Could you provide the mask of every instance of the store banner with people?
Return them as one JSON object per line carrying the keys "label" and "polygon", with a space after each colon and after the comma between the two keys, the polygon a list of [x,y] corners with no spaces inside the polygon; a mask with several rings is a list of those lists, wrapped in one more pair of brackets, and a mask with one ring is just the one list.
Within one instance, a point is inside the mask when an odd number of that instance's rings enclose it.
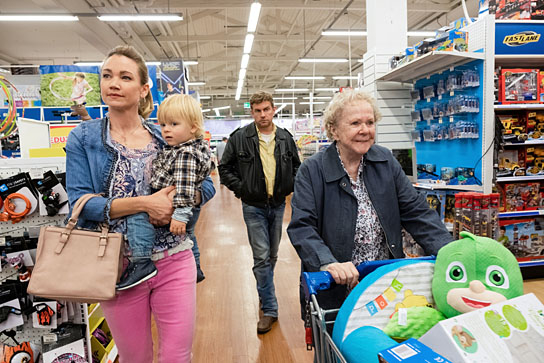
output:
{"label": "store banner with people", "polygon": [[48,107],[62,107],[79,105],[96,106],[101,104],[100,96],[99,77],[99,67],[93,66],[55,65],[40,65],[41,83],[41,91],[42,105]]}
{"label": "store banner with people", "polygon": [[160,69],[160,88],[161,100],[171,95],[176,94],[186,94],[187,87],[186,86],[186,81],[184,65],[182,60],[172,60],[161,62]]}

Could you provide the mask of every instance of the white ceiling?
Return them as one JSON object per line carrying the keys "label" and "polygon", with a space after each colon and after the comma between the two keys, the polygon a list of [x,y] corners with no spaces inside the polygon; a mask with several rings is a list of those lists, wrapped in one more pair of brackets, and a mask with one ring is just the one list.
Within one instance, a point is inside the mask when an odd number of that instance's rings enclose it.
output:
{"label": "white ceiling", "polygon": [[[322,29],[366,29],[366,2],[362,0],[260,0],[262,8],[247,72],[245,86],[240,103],[234,101],[251,0],[132,0],[1,0],[0,13],[66,13],[70,14],[119,13],[182,13],[185,20],[178,22],[115,23],[102,22],[91,16],[81,16],[79,22],[57,23],[0,22],[0,65],[5,64],[71,64],[76,61],[101,61],[108,50],[119,44],[130,44],[136,47],[147,60],[183,59],[198,60],[198,65],[189,67],[191,80],[206,81],[206,86],[194,87],[203,95],[211,95],[213,99],[203,102],[205,107],[229,104],[235,109],[247,95],[259,89],[272,91],[276,88],[302,87],[309,88],[347,86],[348,80],[332,80],[332,76],[356,74],[362,69],[358,61],[366,51],[366,37],[331,37],[321,36]],[[408,30],[434,30],[464,15],[459,0],[408,0]],[[298,63],[298,57],[350,57],[352,62],[340,64],[320,64]],[[292,81],[283,79],[289,75],[315,75],[327,76],[323,81]],[[478,0],[467,0],[467,7],[472,17],[477,15]],[[409,37],[408,44],[413,44],[422,39]]]}

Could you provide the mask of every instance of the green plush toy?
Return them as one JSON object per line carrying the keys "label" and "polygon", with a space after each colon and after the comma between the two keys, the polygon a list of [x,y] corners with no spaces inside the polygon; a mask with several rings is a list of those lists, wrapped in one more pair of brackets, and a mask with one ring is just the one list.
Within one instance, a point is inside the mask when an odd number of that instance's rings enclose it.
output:
{"label": "green plush toy", "polygon": [[461,232],[462,239],[450,243],[440,249],[437,256],[432,283],[432,291],[437,309],[449,318],[464,313],[468,312],[519,296],[523,295],[523,281],[518,262],[512,253],[506,248],[495,240],[484,237],[479,237],[467,232]]}
{"label": "green plush toy", "polygon": [[[501,244],[491,238],[479,237],[467,232],[461,232],[462,239],[449,243],[440,249],[436,259],[432,283],[432,292],[437,311],[425,306],[422,302],[415,304],[404,304],[406,317],[399,320],[398,311],[394,314],[385,328],[383,332],[394,338],[406,339],[419,337],[441,320],[448,318],[499,302],[519,296],[523,294],[523,282],[519,265],[513,254]],[[409,296],[410,301],[415,301],[414,296]]]}
{"label": "green plush toy", "polygon": [[[419,338],[438,322],[445,319],[444,315],[437,310],[426,306],[415,306],[403,309],[406,313],[405,319],[401,317],[402,309],[394,313],[386,326],[383,330],[387,335],[395,339]],[[400,321],[404,319],[404,322]]]}

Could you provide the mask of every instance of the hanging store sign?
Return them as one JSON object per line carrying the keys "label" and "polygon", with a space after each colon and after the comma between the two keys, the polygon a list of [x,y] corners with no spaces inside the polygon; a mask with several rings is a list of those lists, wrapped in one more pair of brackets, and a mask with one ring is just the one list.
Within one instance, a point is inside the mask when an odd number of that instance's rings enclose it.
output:
{"label": "hanging store sign", "polygon": [[495,34],[495,54],[500,55],[542,55],[544,52],[544,23],[522,22],[502,22],[500,23],[496,23]]}

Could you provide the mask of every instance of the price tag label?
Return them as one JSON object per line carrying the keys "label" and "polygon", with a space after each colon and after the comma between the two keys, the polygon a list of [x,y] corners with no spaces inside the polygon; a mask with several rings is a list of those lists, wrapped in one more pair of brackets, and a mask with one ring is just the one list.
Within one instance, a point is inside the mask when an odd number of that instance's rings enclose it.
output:
{"label": "price tag label", "polygon": [[454,90],[451,90],[449,94],[452,98],[454,95]]}
{"label": "price tag label", "polygon": [[452,116],[449,117],[449,122],[453,123],[454,121],[454,117]]}
{"label": "price tag label", "polygon": [[442,95],[439,95],[438,98],[438,100],[441,100],[442,99]]}
{"label": "price tag label", "polygon": [[30,168],[29,173],[31,178],[36,179],[42,179],[43,177],[43,172],[42,168]]}
{"label": "price tag label", "polygon": [[427,100],[426,98],[427,102],[431,102],[431,98],[427,98]]}
{"label": "price tag label", "polygon": [[443,120],[442,122],[442,118],[439,118],[438,121],[439,124],[442,124]]}
{"label": "price tag label", "polygon": [[43,344],[44,343],[52,343],[57,342],[57,336],[56,334],[48,333],[50,334],[46,334],[42,335]]}
{"label": "price tag label", "polygon": [[406,326],[407,324],[407,309],[405,308],[399,308],[398,313],[398,325],[402,326]]}

